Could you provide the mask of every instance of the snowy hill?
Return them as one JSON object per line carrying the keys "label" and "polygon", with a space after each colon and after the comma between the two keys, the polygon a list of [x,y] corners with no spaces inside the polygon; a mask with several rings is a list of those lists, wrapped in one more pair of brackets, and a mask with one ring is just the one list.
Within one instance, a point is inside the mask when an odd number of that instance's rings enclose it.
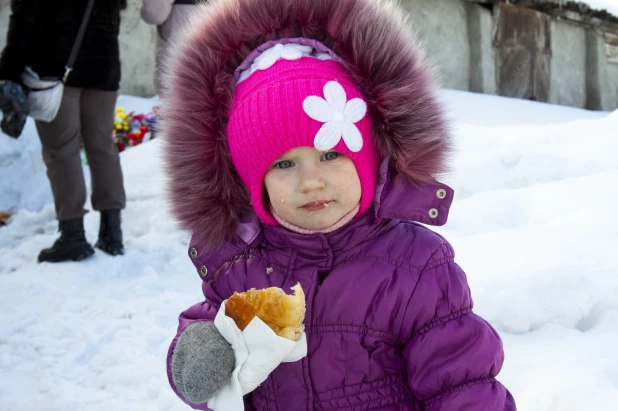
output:
{"label": "snowy hill", "polygon": [[[448,224],[438,230],[454,245],[459,263],[467,273],[475,302],[475,311],[493,323],[504,340],[506,360],[499,378],[512,392],[521,411],[615,410],[618,399],[618,271],[614,248],[618,245],[618,192],[618,111],[611,114],[446,90],[441,97],[448,104],[457,146],[452,173],[444,178],[457,192]],[[124,218],[126,256],[114,259],[100,252],[83,263],[36,264],[38,250],[50,245],[57,235],[53,206],[34,125],[29,121],[25,133],[17,142],[0,134],[0,209],[18,211],[8,226],[0,229],[0,411],[27,410],[188,410],[169,388],[165,372],[165,357],[180,311],[201,300],[200,280],[187,256],[188,233],[176,230],[167,211],[163,191],[160,140],[152,141],[121,153],[128,200]],[[123,95],[118,104],[130,110],[149,111],[153,101]],[[84,218],[90,242],[96,240],[99,213],[90,213]]]}

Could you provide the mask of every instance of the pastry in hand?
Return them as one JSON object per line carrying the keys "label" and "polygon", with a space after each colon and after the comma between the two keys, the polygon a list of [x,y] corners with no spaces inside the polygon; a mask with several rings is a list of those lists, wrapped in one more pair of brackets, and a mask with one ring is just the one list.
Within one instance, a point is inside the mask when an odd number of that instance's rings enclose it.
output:
{"label": "pastry in hand", "polygon": [[295,293],[289,296],[280,288],[274,287],[258,290],[253,288],[243,293],[235,293],[226,301],[225,314],[234,320],[241,331],[257,316],[278,335],[293,341],[298,341],[304,329],[303,323],[305,314],[305,296],[299,283],[291,288]]}

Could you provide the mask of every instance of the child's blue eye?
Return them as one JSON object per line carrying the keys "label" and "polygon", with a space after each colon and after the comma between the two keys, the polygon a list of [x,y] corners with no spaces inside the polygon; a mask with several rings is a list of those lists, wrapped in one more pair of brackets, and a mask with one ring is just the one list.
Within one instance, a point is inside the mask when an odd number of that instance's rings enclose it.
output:
{"label": "child's blue eye", "polygon": [[277,168],[284,169],[289,168],[293,166],[293,164],[291,161],[287,160],[276,163],[275,166]]}
{"label": "child's blue eye", "polygon": [[322,159],[327,161],[329,160],[333,160],[338,157],[339,157],[340,153],[336,152],[327,152],[329,153],[325,153],[322,157]]}

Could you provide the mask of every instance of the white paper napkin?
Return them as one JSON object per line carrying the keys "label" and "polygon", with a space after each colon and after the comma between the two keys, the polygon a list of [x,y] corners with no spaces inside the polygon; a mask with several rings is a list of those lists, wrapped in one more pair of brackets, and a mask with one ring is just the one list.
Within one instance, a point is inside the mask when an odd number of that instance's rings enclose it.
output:
{"label": "white paper napkin", "polygon": [[242,332],[233,320],[225,315],[225,300],[221,305],[214,322],[216,327],[233,349],[235,354],[235,366],[230,383],[226,386],[215,396],[207,401],[209,407],[215,411],[244,411],[243,396],[256,389],[281,362],[296,362],[307,355],[307,345],[305,333],[302,334],[300,340],[296,342],[279,336],[259,318],[255,317]]}

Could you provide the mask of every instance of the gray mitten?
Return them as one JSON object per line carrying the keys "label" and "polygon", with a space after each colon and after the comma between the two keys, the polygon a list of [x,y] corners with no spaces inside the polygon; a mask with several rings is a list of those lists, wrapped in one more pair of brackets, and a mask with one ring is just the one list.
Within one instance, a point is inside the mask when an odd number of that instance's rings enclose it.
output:
{"label": "gray mitten", "polygon": [[172,357],[172,376],[174,384],[182,396],[192,403],[200,404],[205,402],[219,392],[223,387],[229,383],[235,366],[235,357],[233,349],[220,333],[213,322],[195,322],[189,325],[182,333],[178,339]]}

